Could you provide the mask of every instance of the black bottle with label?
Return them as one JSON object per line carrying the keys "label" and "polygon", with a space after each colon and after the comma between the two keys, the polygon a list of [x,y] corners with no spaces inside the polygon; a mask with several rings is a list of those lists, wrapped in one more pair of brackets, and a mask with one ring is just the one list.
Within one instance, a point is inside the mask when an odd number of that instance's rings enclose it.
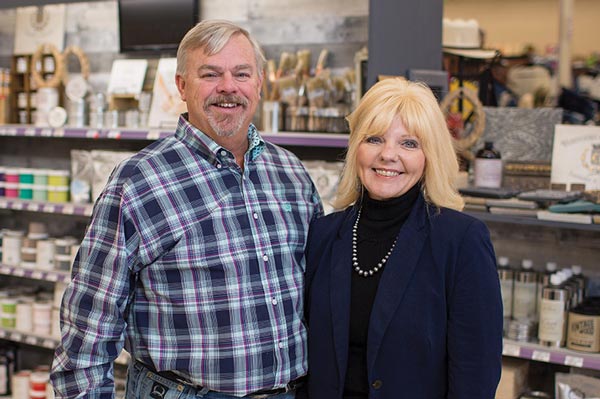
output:
{"label": "black bottle with label", "polygon": [[474,165],[474,182],[475,186],[480,187],[498,188],[502,186],[502,178],[503,166],[500,152],[495,148],[492,141],[486,141],[483,148],[479,150],[476,154]]}

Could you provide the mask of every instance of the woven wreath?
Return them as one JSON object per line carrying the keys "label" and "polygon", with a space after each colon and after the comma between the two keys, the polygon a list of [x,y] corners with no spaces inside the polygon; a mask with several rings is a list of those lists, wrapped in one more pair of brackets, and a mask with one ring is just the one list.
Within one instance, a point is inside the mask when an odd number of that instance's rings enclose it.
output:
{"label": "woven wreath", "polygon": [[[46,43],[39,46],[32,56],[31,61],[32,78],[37,87],[42,88],[57,88],[61,84],[64,68],[64,60],[62,55],[55,45]],[[51,54],[54,59],[55,65],[54,73],[50,79],[45,79],[42,75],[40,70],[36,66],[40,64],[43,56],[48,54]]]}
{"label": "woven wreath", "polygon": [[470,150],[482,136],[485,128],[485,115],[482,104],[479,99],[477,94],[474,90],[463,87],[459,87],[459,88],[450,92],[445,96],[439,106],[447,117],[450,108],[455,101],[461,99],[465,99],[472,103],[473,109],[473,113],[475,118],[474,127],[469,135],[456,140],[457,149],[460,155],[469,160],[474,159],[474,155]]}
{"label": "woven wreath", "polygon": [[68,66],[68,56],[72,55],[76,56],[80,66],[81,72],[82,77],[87,81],[89,77],[90,73],[90,65],[89,61],[87,57],[81,48],[77,46],[68,46],[65,50],[62,55],[65,63],[65,68],[63,69],[62,80],[63,84],[67,84],[69,75]]}

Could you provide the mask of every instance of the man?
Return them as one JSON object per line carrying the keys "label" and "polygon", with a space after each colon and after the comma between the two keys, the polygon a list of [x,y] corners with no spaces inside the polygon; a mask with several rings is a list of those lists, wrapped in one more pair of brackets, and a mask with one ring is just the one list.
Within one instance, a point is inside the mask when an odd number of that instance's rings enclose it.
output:
{"label": "man", "polygon": [[94,208],[92,220],[73,266],[72,280],[64,296],[61,312],[62,342],[57,349],[51,377],[58,398],[114,398],[112,363],[124,346],[132,356],[126,391],[126,398],[196,398],[265,397],[292,398],[298,382],[306,373],[306,330],[302,322],[304,250],[309,223],[323,212],[316,189],[299,161],[292,153],[263,141],[251,121],[260,97],[264,59],[259,47],[246,31],[226,21],[203,21],[189,31],[179,45],[176,81],[182,99],[187,103],[188,113],[181,115],[175,135],[153,143],[117,167]]}

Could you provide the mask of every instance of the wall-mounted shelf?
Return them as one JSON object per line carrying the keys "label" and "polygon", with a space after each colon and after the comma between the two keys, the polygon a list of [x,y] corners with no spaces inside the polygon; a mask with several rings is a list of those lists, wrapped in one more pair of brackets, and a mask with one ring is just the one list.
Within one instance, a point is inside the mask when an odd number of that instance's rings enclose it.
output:
{"label": "wall-mounted shelf", "polygon": [[32,279],[37,280],[55,282],[70,282],[70,273],[56,270],[46,270],[30,269],[17,266],[13,266],[0,263],[0,275],[7,275]]}
{"label": "wall-mounted shelf", "polygon": [[590,353],[575,351],[564,348],[550,348],[535,343],[525,342],[521,342],[504,339],[503,352],[504,356],[514,357],[568,366],[589,369],[600,370],[600,354],[596,353]]}
{"label": "wall-mounted shelf", "polygon": [[[59,344],[59,339],[54,337],[48,337],[40,336],[29,333],[11,329],[0,328],[0,339],[11,341],[48,349],[53,351]],[[130,360],[130,355],[124,349],[115,361],[116,364],[127,365]]]}
{"label": "wall-mounted shelf", "polygon": [[492,222],[505,223],[519,225],[539,226],[546,227],[563,229],[580,230],[600,232],[600,225],[596,224],[591,224],[573,223],[541,220],[534,217],[517,216],[509,215],[500,215],[487,212],[471,211],[466,211],[464,212],[485,222]]}
{"label": "wall-mounted shelf", "polygon": [[[38,127],[31,125],[4,125],[0,127],[0,136],[17,137],[74,138],[97,139],[128,140],[154,140],[174,134],[172,130],[150,129],[101,129],[66,127],[60,128]],[[328,147],[335,148],[346,148],[348,143],[348,134],[319,133],[301,132],[281,132],[277,133],[260,133],[266,140],[279,145],[302,146]]]}
{"label": "wall-mounted shelf", "polygon": [[14,198],[0,197],[0,209],[46,213],[57,214],[81,216],[91,216],[93,208],[93,204],[56,203],[25,200]]}

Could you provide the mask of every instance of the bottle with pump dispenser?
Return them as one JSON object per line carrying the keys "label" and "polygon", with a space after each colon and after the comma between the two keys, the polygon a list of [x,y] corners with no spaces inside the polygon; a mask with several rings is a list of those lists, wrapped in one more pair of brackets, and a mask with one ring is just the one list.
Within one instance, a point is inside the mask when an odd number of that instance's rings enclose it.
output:
{"label": "bottle with pump dispenser", "polygon": [[563,287],[565,275],[559,272],[551,275],[550,280],[550,284],[543,288],[538,334],[538,338],[541,345],[553,347],[559,347],[564,346],[566,334],[566,317],[568,309],[569,299],[568,290]]}

